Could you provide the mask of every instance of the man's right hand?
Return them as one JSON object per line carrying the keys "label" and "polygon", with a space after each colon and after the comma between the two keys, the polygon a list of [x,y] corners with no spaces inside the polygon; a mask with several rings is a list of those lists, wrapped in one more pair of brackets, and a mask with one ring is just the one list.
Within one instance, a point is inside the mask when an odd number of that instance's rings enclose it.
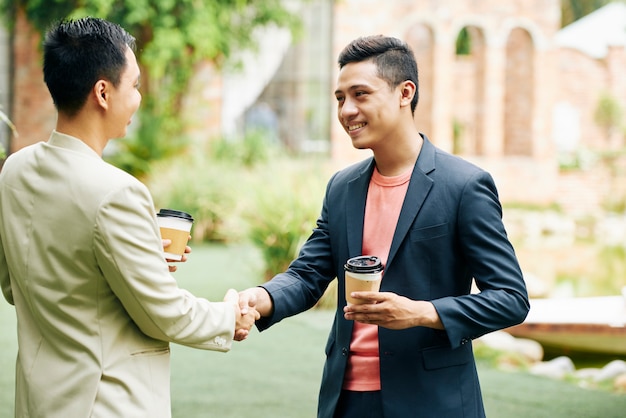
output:
{"label": "man's right hand", "polygon": [[224,297],[224,301],[233,303],[236,321],[234,339],[236,341],[241,341],[247,338],[249,331],[254,324],[256,320],[260,318],[259,312],[252,306],[248,306],[245,311],[240,309],[239,300],[239,295],[235,289],[229,289]]}
{"label": "man's right hand", "polygon": [[247,312],[250,309],[254,309],[263,317],[271,316],[273,312],[273,307],[272,300],[268,292],[263,287],[258,286],[256,287],[249,288],[239,292],[239,307],[243,313]]}

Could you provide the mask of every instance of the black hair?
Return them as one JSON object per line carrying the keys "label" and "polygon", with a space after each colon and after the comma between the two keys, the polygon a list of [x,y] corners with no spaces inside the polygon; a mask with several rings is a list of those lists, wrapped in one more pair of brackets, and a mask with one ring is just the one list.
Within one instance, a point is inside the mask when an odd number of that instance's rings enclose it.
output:
{"label": "black hair", "polygon": [[43,66],[44,80],[52,97],[54,104],[58,111],[71,115],[76,114],[83,106],[91,89],[98,80],[105,79],[117,87],[126,63],[126,52],[127,48],[135,49],[135,39],[118,25],[102,19],[90,17],[86,17],[75,20],[63,20],[56,24],[47,32],[43,45]]}
{"label": "black hair", "polygon": [[419,96],[418,73],[417,65],[413,51],[404,41],[396,38],[379,35],[361,37],[356,39],[346,46],[339,55],[338,59],[339,69],[343,68],[346,64],[371,60],[374,62],[378,70],[378,75],[381,79],[385,80],[390,87],[394,88],[404,81],[409,80],[413,82],[416,86],[416,91],[411,103],[411,110],[413,113],[417,105]]}

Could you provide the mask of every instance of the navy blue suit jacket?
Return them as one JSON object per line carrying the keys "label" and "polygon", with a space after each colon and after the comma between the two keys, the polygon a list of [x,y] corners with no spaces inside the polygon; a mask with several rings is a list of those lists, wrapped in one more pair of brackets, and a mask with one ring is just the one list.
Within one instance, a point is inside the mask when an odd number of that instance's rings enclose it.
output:
{"label": "navy blue suit jacket", "polygon": [[[381,289],[416,300],[428,300],[433,303],[445,327],[445,331],[419,327],[402,330],[379,329],[381,388],[385,418],[428,417],[484,417],[484,410],[471,341],[483,334],[523,322],[529,310],[528,295],[519,265],[502,223],[502,212],[494,182],[488,173],[464,160],[439,150],[424,135],[424,143],[413,172],[389,253]],[[347,259],[361,254],[366,195],[375,163],[371,158],[336,173],[328,183],[321,213],[316,228],[286,272],[279,274],[263,286],[269,292],[274,304],[273,315],[258,322],[259,329],[263,330],[286,317],[299,313],[313,306],[333,279],[338,278],[337,310],[325,350],[327,356],[319,395],[318,418],[332,418],[340,394],[349,351],[353,322],[344,319],[342,310],[345,305],[343,265]],[[473,278],[481,292],[470,294]]]}

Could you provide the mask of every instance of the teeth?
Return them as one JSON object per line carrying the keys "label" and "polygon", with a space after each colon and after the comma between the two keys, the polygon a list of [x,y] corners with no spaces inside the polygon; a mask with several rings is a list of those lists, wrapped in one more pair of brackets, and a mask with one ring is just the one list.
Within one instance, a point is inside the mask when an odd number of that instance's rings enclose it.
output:
{"label": "teeth", "polygon": [[365,126],[365,123],[362,123],[354,125],[347,125],[348,131],[352,131],[361,128]]}

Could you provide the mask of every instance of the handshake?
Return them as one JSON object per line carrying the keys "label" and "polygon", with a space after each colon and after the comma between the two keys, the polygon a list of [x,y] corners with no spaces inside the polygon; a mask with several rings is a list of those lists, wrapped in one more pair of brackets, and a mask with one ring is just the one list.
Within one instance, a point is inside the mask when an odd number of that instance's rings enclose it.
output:
{"label": "handshake", "polygon": [[[247,289],[238,293],[235,289],[229,289],[224,297],[224,302],[229,302],[234,304],[236,322],[234,340],[241,341],[247,338],[249,331],[254,324],[262,315],[267,316],[271,314],[272,310],[272,302],[264,288],[257,287]],[[187,254],[191,253],[191,249],[187,244],[180,260],[166,258],[167,263],[183,262],[187,262]],[[162,244],[165,251],[172,243],[171,239],[162,239]],[[168,264],[169,270],[172,273],[177,270],[177,266],[172,264]]]}
{"label": "handshake", "polygon": [[229,289],[224,297],[224,301],[232,303],[234,307],[236,321],[234,339],[236,341],[241,341],[247,338],[249,331],[256,321],[263,315],[269,315],[271,312],[271,302],[265,290],[261,288],[252,288],[239,292],[233,289]]}

